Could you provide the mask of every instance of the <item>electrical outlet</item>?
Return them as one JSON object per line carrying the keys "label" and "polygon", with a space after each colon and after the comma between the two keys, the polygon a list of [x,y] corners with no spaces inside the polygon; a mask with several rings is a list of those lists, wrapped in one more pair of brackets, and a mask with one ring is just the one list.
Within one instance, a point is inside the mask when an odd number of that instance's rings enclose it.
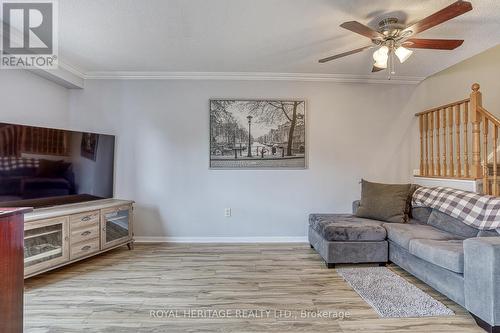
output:
{"label": "electrical outlet", "polygon": [[231,208],[225,208],[224,212],[224,216],[226,217],[230,217],[231,215]]}

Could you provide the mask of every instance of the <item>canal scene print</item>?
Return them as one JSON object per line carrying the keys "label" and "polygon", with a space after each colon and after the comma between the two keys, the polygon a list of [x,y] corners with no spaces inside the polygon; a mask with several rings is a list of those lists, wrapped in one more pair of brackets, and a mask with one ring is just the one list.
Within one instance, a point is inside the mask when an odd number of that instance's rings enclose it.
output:
{"label": "canal scene print", "polygon": [[214,100],[210,100],[210,167],[224,169],[260,168],[264,169],[285,168],[292,168],[297,169],[306,167],[306,132],[305,101],[285,100]]}

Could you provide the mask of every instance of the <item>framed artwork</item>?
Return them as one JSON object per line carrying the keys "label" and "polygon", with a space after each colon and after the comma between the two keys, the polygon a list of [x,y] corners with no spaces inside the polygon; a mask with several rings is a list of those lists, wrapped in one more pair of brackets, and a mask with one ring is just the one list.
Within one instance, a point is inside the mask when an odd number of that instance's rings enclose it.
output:
{"label": "framed artwork", "polygon": [[302,169],[306,168],[306,109],[304,100],[245,100],[211,99],[210,104],[210,168],[215,169]]}
{"label": "framed artwork", "polygon": [[81,156],[91,160],[96,161],[98,144],[99,134],[91,133],[82,133],[81,150]]}

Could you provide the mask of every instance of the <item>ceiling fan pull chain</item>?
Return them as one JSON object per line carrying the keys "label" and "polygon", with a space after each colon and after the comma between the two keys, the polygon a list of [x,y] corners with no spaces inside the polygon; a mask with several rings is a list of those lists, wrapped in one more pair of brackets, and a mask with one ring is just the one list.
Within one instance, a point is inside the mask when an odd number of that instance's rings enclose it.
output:
{"label": "ceiling fan pull chain", "polygon": [[391,75],[395,75],[396,74],[395,69],[395,64],[394,53],[394,49],[391,53]]}
{"label": "ceiling fan pull chain", "polygon": [[395,67],[394,54],[394,50],[391,50],[389,57],[389,75],[388,79],[391,79],[391,76],[394,75],[395,75]]}

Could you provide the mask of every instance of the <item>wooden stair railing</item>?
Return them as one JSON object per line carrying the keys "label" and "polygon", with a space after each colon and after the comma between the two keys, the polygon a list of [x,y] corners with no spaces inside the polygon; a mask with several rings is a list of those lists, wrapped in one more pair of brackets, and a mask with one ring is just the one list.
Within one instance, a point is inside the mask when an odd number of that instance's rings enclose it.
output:
{"label": "wooden stair railing", "polygon": [[485,109],[482,105],[482,96],[479,84],[475,83],[472,87],[472,92],[469,98],[430,109],[416,114],[419,119],[420,147],[420,168],[419,175],[423,177],[430,177],[459,179],[482,180],[483,188],[483,193],[498,196],[500,195],[500,165],[498,161],[498,140],[500,124],[500,120]]}
{"label": "wooden stair railing", "polygon": [[22,145],[22,134],[21,127],[16,125],[12,125],[2,124],[0,127],[0,156],[18,156]]}
{"label": "wooden stair railing", "polygon": [[59,156],[69,156],[71,147],[71,132],[57,129],[43,128],[19,125],[8,125],[0,125],[0,156],[13,156],[20,157],[22,153]]}

